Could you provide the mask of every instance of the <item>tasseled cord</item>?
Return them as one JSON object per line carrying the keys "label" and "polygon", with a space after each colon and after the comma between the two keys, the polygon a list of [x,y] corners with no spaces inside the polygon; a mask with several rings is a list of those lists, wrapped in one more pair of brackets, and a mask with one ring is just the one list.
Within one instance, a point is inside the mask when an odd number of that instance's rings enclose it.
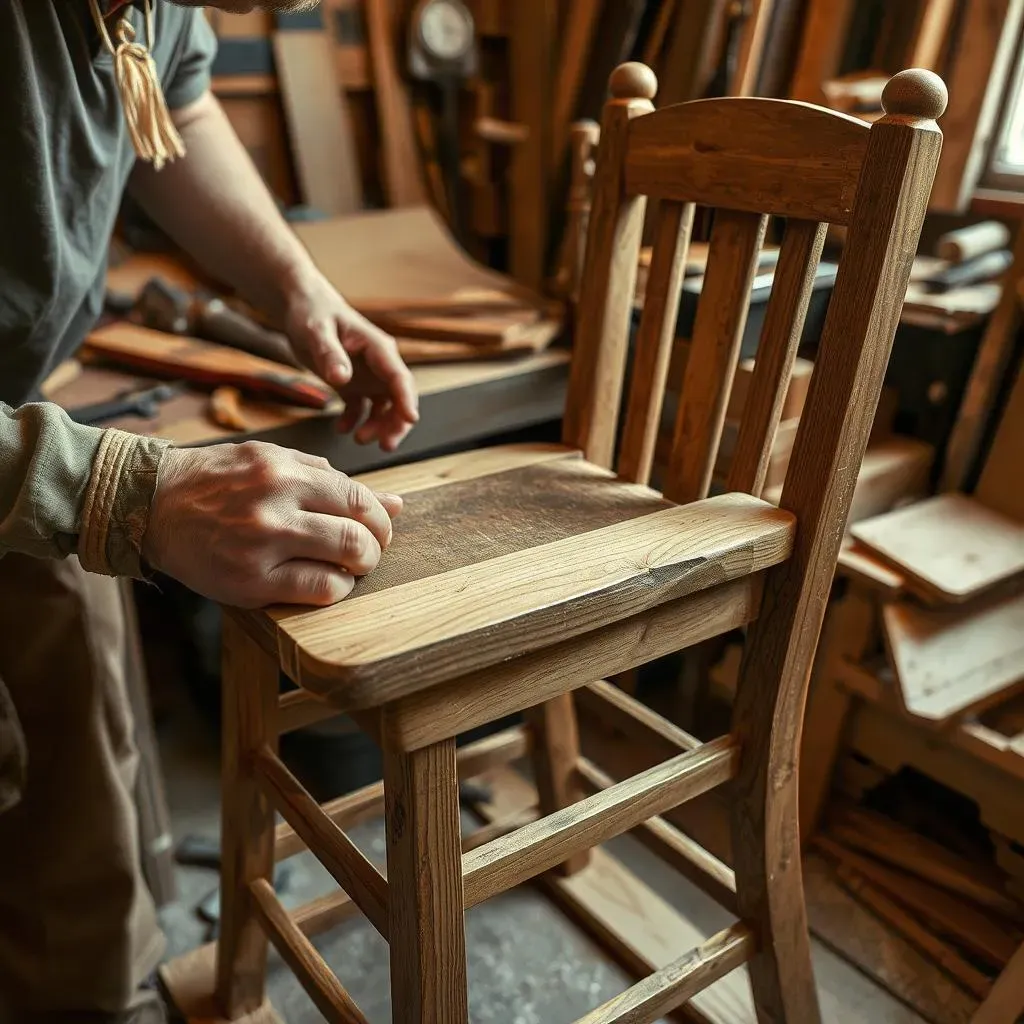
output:
{"label": "tasseled cord", "polygon": [[135,41],[135,30],[127,17],[120,17],[116,30],[118,45],[114,45],[99,6],[99,0],[90,0],[92,13],[102,40],[113,57],[115,75],[129,132],[136,154],[141,160],[151,163],[158,172],[168,162],[185,155],[185,146],[173,122],[162,91],[156,66],[151,53],[153,42],[153,17],[151,0],[145,0],[146,45]]}

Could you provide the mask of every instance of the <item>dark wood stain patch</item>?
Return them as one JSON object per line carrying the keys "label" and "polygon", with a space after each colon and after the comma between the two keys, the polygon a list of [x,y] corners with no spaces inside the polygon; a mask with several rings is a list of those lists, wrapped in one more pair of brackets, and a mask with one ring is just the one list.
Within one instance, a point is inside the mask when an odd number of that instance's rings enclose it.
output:
{"label": "dark wood stain patch", "polygon": [[393,543],[373,572],[357,582],[351,598],[365,595],[636,518],[670,507],[670,503],[652,495],[639,494],[611,477],[596,476],[579,460],[561,460],[551,463],[526,467],[409,494],[402,513],[395,521]]}

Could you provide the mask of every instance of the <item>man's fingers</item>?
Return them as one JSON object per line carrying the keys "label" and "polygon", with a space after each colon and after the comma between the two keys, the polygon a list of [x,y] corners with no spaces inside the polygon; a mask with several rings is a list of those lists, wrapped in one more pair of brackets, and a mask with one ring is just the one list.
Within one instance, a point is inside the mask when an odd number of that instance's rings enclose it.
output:
{"label": "man's fingers", "polygon": [[411,424],[419,421],[418,398],[413,376],[401,357],[394,338],[354,312],[350,323],[339,321],[346,349],[353,354],[362,354],[373,373],[387,385],[391,399]]}
{"label": "man's fingers", "polygon": [[267,599],[264,604],[289,604],[323,606],[334,604],[348,596],[355,584],[355,577],[341,569],[323,562],[295,559],[281,564],[271,571],[266,582]]}
{"label": "man's fingers", "polygon": [[385,492],[375,492],[378,498],[381,502],[392,519],[398,516],[402,511],[404,507],[404,499],[398,495]]}
{"label": "man's fingers", "polygon": [[285,542],[285,549],[289,558],[324,562],[340,567],[353,576],[364,576],[378,565],[382,549],[381,544],[367,527],[354,519],[316,513],[300,512]]}
{"label": "man's fingers", "polygon": [[392,526],[390,516],[375,492],[340,473],[320,474],[313,471],[300,499],[302,511],[355,520],[367,528],[373,535],[382,549],[386,549],[392,540]]}
{"label": "man's fingers", "polygon": [[343,412],[338,421],[338,428],[339,432],[347,434],[357,427],[365,418],[370,407],[370,401],[367,397],[355,396],[347,400]]}
{"label": "man's fingers", "polygon": [[332,320],[315,320],[306,324],[296,341],[299,347],[304,350],[312,367],[326,383],[336,388],[341,388],[351,380],[353,372],[352,362],[341,341],[336,323]]}

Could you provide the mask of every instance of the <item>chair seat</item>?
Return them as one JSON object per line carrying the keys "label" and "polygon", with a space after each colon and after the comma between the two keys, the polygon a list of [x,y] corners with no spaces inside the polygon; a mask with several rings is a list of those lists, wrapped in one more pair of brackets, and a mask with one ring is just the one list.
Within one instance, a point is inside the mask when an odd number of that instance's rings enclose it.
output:
{"label": "chair seat", "polygon": [[395,522],[393,543],[373,572],[360,580],[347,600],[323,609],[278,608],[252,613],[261,632],[272,629],[282,664],[299,685],[347,708],[371,707],[644,612],[655,606],[765,569],[788,558],[793,543],[794,517],[763,501],[743,494],[729,494],[683,506],[674,505],[647,487],[626,483],[567,448],[541,445],[515,445],[470,452],[365,475],[361,479],[371,487],[404,495],[406,507]]}

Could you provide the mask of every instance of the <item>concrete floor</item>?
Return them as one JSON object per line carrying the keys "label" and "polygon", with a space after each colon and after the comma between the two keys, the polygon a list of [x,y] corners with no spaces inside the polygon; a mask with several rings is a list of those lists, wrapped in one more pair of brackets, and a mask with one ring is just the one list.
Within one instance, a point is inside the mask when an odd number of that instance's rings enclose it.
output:
{"label": "concrete floor", "polygon": [[[632,983],[578,930],[537,891],[525,886],[474,909],[467,916],[471,1019],[476,1024],[568,1024]],[[161,748],[176,843],[189,834],[215,837],[218,833],[218,743],[212,727],[184,701],[160,727]],[[387,1024],[391,1019],[388,991],[388,951],[385,943],[369,925],[357,917],[315,941],[318,949],[345,984],[371,1024]],[[817,941],[814,952],[825,1020],[842,1024],[920,1024],[923,1020]],[[728,923],[729,917],[707,897],[627,837],[609,847],[662,896],[710,935]],[[217,884],[213,871],[178,866],[178,901],[161,912],[171,958],[208,940],[208,925],[196,915],[196,907]],[[272,953],[269,987],[273,1005],[289,1024],[309,1024],[323,1019],[293,978]],[[286,892],[286,902],[297,904],[331,891],[336,886],[328,874],[308,853],[286,862],[294,867]],[[375,821],[354,829],[351,837],[372,860],[385,861],[383,825]]]}

